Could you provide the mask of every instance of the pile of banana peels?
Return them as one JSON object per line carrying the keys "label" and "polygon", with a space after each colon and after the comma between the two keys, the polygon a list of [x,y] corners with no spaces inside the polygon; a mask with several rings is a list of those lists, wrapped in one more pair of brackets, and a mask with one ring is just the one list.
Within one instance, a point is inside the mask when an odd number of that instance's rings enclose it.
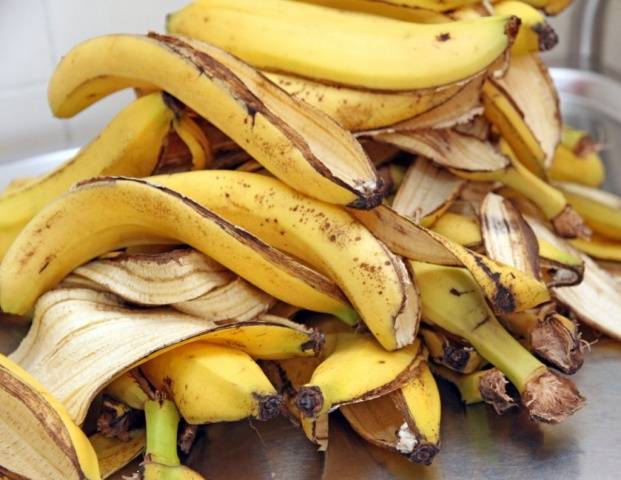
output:
{"label": "pile of banana peels", "polygon": [[621,340],[621,198],[598,189],[606,178],[597,140],[562,123],[557,93],[539,53],[556,45],[557,36],[544,17],[561,12],[571,0],[478,1],[474,0],[198,0],[167,17],[166,33],[104,35],[77,45],[58,64],[49,83],[49,106],[56,117],[69,118],[118,90],[133,88],[137,96],[76,156],[44,176],[16,179],[0,195],[0,330],[25,332],[8,356],[0,356],[0,479],[105,479],[140,457],[133,479],[203,479],[185,463],[205,425],[249,419],[266,421],[283,414],[322,452],[331,443],[329,420],[337,411],[366,442],[429,466],[440,449],[441,403],[436,378],[452,382],[466,404],[486,402],[499,414],[522,407],[533,422],[563,423],[586,402],[570,376],[581,367],[590,342],[602,335]]}

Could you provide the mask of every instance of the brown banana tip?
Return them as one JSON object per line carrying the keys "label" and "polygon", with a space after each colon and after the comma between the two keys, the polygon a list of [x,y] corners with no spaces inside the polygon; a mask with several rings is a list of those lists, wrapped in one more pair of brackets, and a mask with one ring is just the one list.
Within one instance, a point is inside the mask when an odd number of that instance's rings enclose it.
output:
{"label": "brown banana tip", "polygon": [[457,347],[449,344],[444,346],[444,363],[452,369],[458,371],[463,371],[463,370],[467,363],[469,358],[469,352],[463,348]]}
{"label": "brown banana tip", "polygon": [[324,333],[317,329],[313,329],[310,340],[301,345],[302,352],[311,351],[314,353],[314,356],[318,356],[323,348],[325,341],[325,337]]}
{"label": "brown banana tip", "polygon": [[518,406],[516,399],[511,396],[507,389],[508,382],[503,374],[498,369],[492,368],[481,377],[479,385],[479,390],[484,401],[493,407],[497,414],[501,415]]}
{"label": "brown banana tip", "polygon": [[542,359],[566,374],[573,374],[583,365],[583,352],[580,339],[553,317],[549,317],[539,324],[530,334],[530,342],[533,352]]}
{"label": "brown banana tip", "polygon": [[532,30],[537,34],[539,41],[539,51],[547,51],[553,48],[558,44],[559,38],[556,32],[551,25],[544,21],[533,25]]}
{"label": "brown banana tip", "polygon": [[582,218],[570,205],[566,205],[560,213],[551,220],[557,234],[565,238],[579,238],[588,239],[591,237],[592,233],[591,229],[585,224]]}
{"label": "brown banana tip", "polygon": [[346,206],[354,209],[365,210],[370,210],[380,205],[382,202],[386,193],[386,189],[384,187],[384,180],[379,176],[376,181],[369,185],[359,185],[358,198]]}
{"label": "brown banana tip", "polygon": [[258,420],[265,421],[272,419],[278,416],[281,412],[283,404],[283,400],[282,396],[277,394],[271,395],[266,395],[254,394],[256,400],[257,400],[259,409],[258,416]]}
{"label": "brown banana tip", "polygon": [[425,465],[431,465],[434,458],[437,454],[439,452],[439,448],[435,445],[429,444],[419,444],[408,456],[409,460],[415,463]]}
{"label": "brown banana tip", "polygon": [[315,386],[304,386],[300,388],[295,401],[298,408],[306,417],[316,417],[323,408],[324,400],[322,393],[319,387]]}
{"label": "brown banana tip", "polygon": [[521,24],[521,19],[513,14],[508,20],[505,29],[505,33],[510,40],[513,41],[517,35],[519,31]]}
{"label": "brown banana tip", "polygon": [[558,424],[566,419],[584,406],[585,399],[579,392],[573,382],[566,378],[560,376],[549,371],[547,371],[528,382],[528,383],[522,395],[522,402],[529,412],[531,419],[535,421],[552,424]]}

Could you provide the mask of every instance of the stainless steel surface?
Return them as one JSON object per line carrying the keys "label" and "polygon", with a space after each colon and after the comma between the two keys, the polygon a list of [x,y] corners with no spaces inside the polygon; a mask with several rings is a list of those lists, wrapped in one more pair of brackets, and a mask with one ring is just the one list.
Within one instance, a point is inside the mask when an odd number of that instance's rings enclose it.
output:
{"label": "stainless steel surface", "polygon": [[577,33],[570,38],[570,52],[576,52],[577,58],[574,59],[578,68],[585,70],[600,71],[602,66],[602,53],[605,17],[606,11],[609,1],[607,0],[589,0],[581,2],[574,18],[576,24],[572,30]]}
{"label": "stainless steel surface", "polygon": [[[621,384],[619,380],[621,369],[621,345],[602,339],[587,356],[584,367],[573,378],[587,398],[587,406],[564,424],[557,426],[535,425],[521,412],[499,417],[486,405],[462,406],[452,386],[441,383],[443,402],[442,449],[431,468],[412,465],[400,456],[384,452],[365,443],[352,433],[338,413],[332,416],[330,449],[326,454],[319,454],[286,419],[263,423],[241,423],[210,426],[192,452],[190,463],[212,480],[253,479],[393,480],[400,479],[427,480],[478,479],[511,480],[533,479],[542,480],[616,480],[621,478]],[[621,150],[621,86],[597,74],[565,69],[553,69],[552,73],[561,94],[564,117],[572,125],[589,130],[609,147],[605,154],[610,178],[606,187],[621,193],[621,163],[615,158]],[[72,155],[76,151],[64,151],[0,167],[0,189],[13,178],[41,173]],[[13,348],[21,332],[0,329],[0,351]],[[123,473],[130,474],[135,465]]]}

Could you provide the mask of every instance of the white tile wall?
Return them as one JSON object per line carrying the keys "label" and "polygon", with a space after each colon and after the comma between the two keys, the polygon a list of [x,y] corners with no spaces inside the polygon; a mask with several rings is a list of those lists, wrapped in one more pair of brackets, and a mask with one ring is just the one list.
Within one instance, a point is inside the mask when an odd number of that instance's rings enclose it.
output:
{"label": "white tile wall", "polygon": [[48,109],[46,95],[47,81],[55,65],[72,46],[91,37],[108,33],[144,33],[150,30],[163,30],[165,15],[185,5],[189,0],[0,0],[0,90],[0,163],[57,149],[84,144],[96,135],[103,127],[132,97],[131,92],[121,92],[103,100],[70,120],[54,119]]}
{"label": "white tile wall", "polygon": [[[90,37],[107,33],[130,32],[143,32],[163,29],[165,15],[183,6],[188,0],[0,0],[0,132],[0,163],[56,149],[84,144],[97,134],[101,129],[131,98],[130,91],[116,94],[98,103],[71,120],[53,119],[47,108],[46,95],[47,80],[54,66],[64,53],[77,43]],[[610,39],[605,57],[606,64],[621,72],[621,52],[612,41],[621,24],[621,0],[611,0],[611,10],[608,15],[607,37]],[[554,61],[562,61],[568,54],[567,41],[571,32],[570,13],[552,20],[561,37],[561,44],[548,56]]]}

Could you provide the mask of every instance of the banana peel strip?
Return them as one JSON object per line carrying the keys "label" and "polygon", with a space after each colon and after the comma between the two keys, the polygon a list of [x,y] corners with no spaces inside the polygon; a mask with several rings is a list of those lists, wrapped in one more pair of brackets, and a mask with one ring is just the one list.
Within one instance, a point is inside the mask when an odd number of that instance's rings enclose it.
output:
{"label": "banana peel strip", "polygon": [[5,356],[0,355],[0,450],[0,477],[23,479],[42,478],[53,480],[98,480],[100,476],[97,459],[95,452],[84,433],[74,424],[65,408],[33,377]]}
{"label": "banana peel strip", "polygon": [[553,161],[556,148],[561,139],[562,126],[560,113],[559,98],[553,81],[546,66],[537,53],[527,55],[512,56],[509,68],[503,78],[490,79],[504,94],[511,102],[521,116],[525,124],[539,144],[544,154],[544,168],[549,168]]}
{"label": "banana peel strip", "polygon": [[401,215],[411,218],[418,224],[424,219],[426,224],[431,223],[446,211],[458,197],[467,182],[455,176],[446,170],[438,167],[423,157],[418,157],[409,167],[392,203],[392,208]]}
{"label": "banana peel strip", "polygon": [[84,289],[58,289],[47,293],[38,300],[31,329],[11,358],[39,379],[65,406],[76,423],[82,422],[93,399],[104,387],[122,373],[182,343],[193,341],[208,341],[241,349],[258,358],[274,359],[300,355],[313,355],[320,347],[323,338],[312,330],[288,320],[266,315],[251,321],[222,325],[180,313],[168,308],[142,310],[129,308],[113,295]]}
{"label": "banana peel strip", "polygon": [[123,441],[116,438],[109,438],[100,433],[96,433],[88,438],[94,449],[98,459],[102,479],[106,479],[124,467],[140,455],[144,451],[146,441],[144,429],[137,429],[129,432],[129,441]]}
{"label": "banana peel strip", "polygon": [[571,309],[581,321],[593,328],[602,332],[617,340],[621,340],[621,286],[614,278],[587,256],[581,253],[551,232],[544,224],[532,217],[527,217],[527,221],[538,237],[543,239],[556,247],[582,259],[584,263],[584,276],[582,282],[575,286],[552,288],[552,294],[558,301]]}
{"label": "banana peel strip", "polygon": [[139,254],[123,253],[112,258],[99,258],[76,268],[72,273],[88,280],[99,288],[117,295],[127,301],[142,305],[165,305],[193,300],[233,281],[237,276],[209,257],[193,249],[176,249],[166,252],[151,254]]}
{"label": "banana peel strip", "polygon": [[535,278],[540,279],[539,250],[537,239],[532,230],[515,207],[509,201],[494,193],[489,193],[484,199],[481,208],[481,231],[487,255],[492,259],[513,267]]}
{"label": "banana peel strip", "polygon": [[373,138],[396,146],[408,152],[428,158],[443,167],[468,172],[494,172],[509,168],[510,160],[485,142],[481,141],[474,137],[449,129],[425,129],[427,130],[387,133],[382,133]]}
{"label": "banana peel strip", "polygon": [[349,211],[395,253],[412,260],[451,266],[463,266],[469,270],[489,301],[494,311],[500,314],[523,310],[537,306],[550,300],[550,295],[545,284],[533,277],[507,265],[502,264],[463,247],[399,214],[385,204],[370,211]]}

